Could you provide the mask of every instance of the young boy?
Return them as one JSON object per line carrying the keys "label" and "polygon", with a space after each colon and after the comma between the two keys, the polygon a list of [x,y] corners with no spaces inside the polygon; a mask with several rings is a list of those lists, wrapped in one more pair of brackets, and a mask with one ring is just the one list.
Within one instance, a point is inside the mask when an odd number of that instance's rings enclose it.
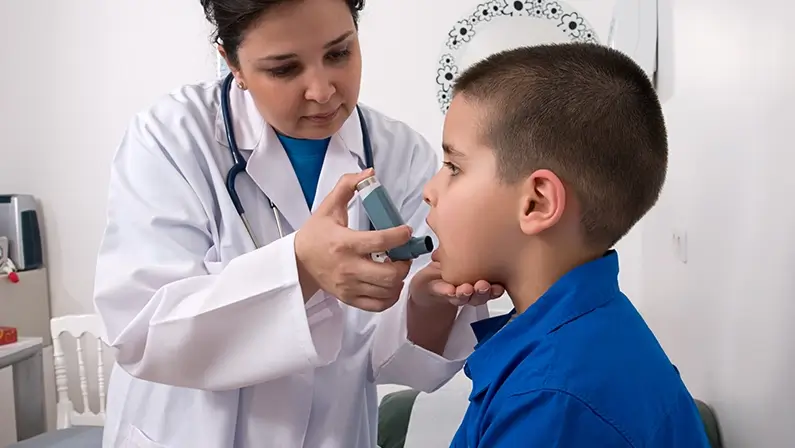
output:
{"label": "young boy", "polygon": [[451,446],[460,447],[507,448],[528,447],[592,448],[597,447],[695,448],[709,446],[695,403],[658,341],[618,285],[618,255],[611,248],[657,201],[667,170],[667,136],[660,104],[650,81],[631,59],[606,47],[583,43],[521,48],[497,54],[469,68],[458,78],[444,128],[444,167],[425,188],[426,200],[431,206],[428,222],[441,242],[434,256],[447,283],[462,284],[484,279],[503,285],[515,304],[515,312],[472,324],[479,342],[464,369],[473,384],[469,407]]}

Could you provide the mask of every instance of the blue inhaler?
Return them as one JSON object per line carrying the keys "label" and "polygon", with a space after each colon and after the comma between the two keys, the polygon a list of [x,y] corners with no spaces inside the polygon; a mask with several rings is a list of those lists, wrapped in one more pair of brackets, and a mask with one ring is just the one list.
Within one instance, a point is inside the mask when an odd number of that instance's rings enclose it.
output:
{"label": "blue inhaler", "polygon": [[[366,214],[376,230],[382,230],[400,226],[405,224],[401,216],[384,187],[380,183],[374,175],[359,182],[356,186]],[[387,255],[392,261],[413,260],[420,256],[431,252],[434,248],[432,239],[429,235],[422,237],[413,237],[404,245],[391,249],[385,253],[371,254],[374,261],[384,262]]]}

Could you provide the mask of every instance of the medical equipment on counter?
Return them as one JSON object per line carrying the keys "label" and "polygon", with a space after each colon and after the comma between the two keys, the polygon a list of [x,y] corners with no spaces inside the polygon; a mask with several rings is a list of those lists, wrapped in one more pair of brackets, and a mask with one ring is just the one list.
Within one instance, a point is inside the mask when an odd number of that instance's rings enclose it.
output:
{"label": "medical equipment on counter", "polygon": [[[399,212],[385,189],[374,175],[359,182],[356,187],[365,211],[373,226],[377,231],[400,226],[405,224]],[[376,261],[384,261],[384,257],[388,256],[393,261],[414,259],[420,256],[431,252],[434,248],[433,239],[429,236],[413,237],[404,245],[391,249],[385,253],[372,254],[372,258]]]}
{"label": "medical equipment on counter", "polygon": [[8,246],[9,246],[7,237],[0,237],[0,274],[6,275],[9,281],[16,284],[19,280],[16,267],[13,262],[8,256]]}
{"label": "medical equipment on counter", "polygon": [[11,195],[0,195],[0,236],[8,237],[8,257],[16,266],[17,270],[24,271],[41,268],[43,264],[43,255],[42,242],[35,198],[31,195],[21,194],[13,194]]}
{"label": "medical equipment on counter", "polygon": [[[230,93],[235,75],[229,73],[224,81],[221,90],[221,109],[228,147],[233,161],[233,165],[228,172],[226,180],[226,188],[231,199],[246,228],[250,237],[257,248],[261,247],[245,215],[245,210],[237,193],[235,185],[235,181],[238,174],[246,170],[247,162],[238,148],[232,124],[232,114],[230,104]],[[365,156],[365,168],[373,168],[373,162],[372,145],[367,125],[358,105],[356,109],[359,117]],[[283,239],[284,235],[279,209],[270,198],[267,198],[275,219],[279,236]]]}
{"label": "medical equipment on counter", "polygon": [[0,326],[0,346],[15,343],[18,341],[18,332],[17,328],[13,327],[5,326]]}
{"label": "medical equipment on counter", "polygon": [[7,258],[8,260],[8,238],[4,236],[0,236],[0,264],[2,264]]}

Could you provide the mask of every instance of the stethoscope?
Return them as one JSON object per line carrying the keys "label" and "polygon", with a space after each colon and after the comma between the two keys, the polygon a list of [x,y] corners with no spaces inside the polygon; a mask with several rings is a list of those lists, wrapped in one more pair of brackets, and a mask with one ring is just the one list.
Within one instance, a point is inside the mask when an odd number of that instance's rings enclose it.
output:
{"label": "stethoscope", "polygon": [[[238,214],[241,218],[248,233],[256,248],[262,247],[257,240],[250,224],[246,217],[244,208],[236,191],[235,183],[237,175],[246,171],[247,163],[237,145],[232,124],[232,117],[230,103],[230,94],[234,77],[230,72],[223,83],[221,93],[221,109],[228,146],[233,161],[233,165],[228,172],[226,180],[226,188]],[[364,117],[358,105],[356,109],[360,121],[365,160],[365,168],[373,168],[373,157],[371,141]],[[273,213],[280,239],[284,237],[284,233],[278,208],[267,195],[266,197]]]}

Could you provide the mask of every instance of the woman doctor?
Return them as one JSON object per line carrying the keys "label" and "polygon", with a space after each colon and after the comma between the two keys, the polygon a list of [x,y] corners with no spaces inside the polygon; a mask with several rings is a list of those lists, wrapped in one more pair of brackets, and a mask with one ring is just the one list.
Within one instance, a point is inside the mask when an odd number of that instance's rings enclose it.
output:
{"label": "woman doctor", "polygon": [[[376,442],[377,383],[398,383],[428,392],[439,388],[461,368],[474,343],[469,324],[488,315],[482,304],[504,291],[481,280],[473,285],[450,285],[441,280],[438,267],[426,257],[409,262],[375,263],[367,255],[404,244],[412,232],[408,227],[368,232],[368,220],[353,196],[356,183],[372,173],[363,169],[366,143],[357,107],[362,62],[355,24],[364,0],[201,0],[208,19],[216,26],[220,51],[235,74],[229,97],[233,135],[248,165],[235,184],[252,234],[247,230],[224,185],[232,162],[220,104],[222,82],[185,86],[134,117],[112,163],[107,224],[98,259],[94,300],[119,361],[110,378],[103,446],[148,448],[309,447],[373,448]],[[370,139],[375,170],[416,235],[429,234],[421,189],[438,167],[434,149],[407,125],[359,105]],[[272,201],[280,218],[279,227],[268,201]]]}

